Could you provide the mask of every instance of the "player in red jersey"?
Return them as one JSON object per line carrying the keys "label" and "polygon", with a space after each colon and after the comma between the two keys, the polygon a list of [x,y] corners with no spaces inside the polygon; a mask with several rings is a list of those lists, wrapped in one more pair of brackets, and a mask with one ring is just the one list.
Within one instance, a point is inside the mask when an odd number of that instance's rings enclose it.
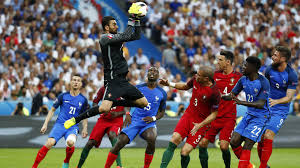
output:
{"label": "player in red jersey", "polygon": [[[101,114],[96,124],[93,129],[89,138],[89,140],[86,144],[81,154],[81,155],[77,168],[81,168],[85,161],[88,155],[90,150],[95,146],[95,147],[99,147],[101,142],[104,135],[107,134],[111,143],[113,147],[117,141],[117,137],[121,130],[123,123],[123,116],[125,113],[124,107],[120,106],[119,106],[111,108],[110,113],[106,114]],[[94,99],[93,102],[93,106],[97,105],[102,98],[103,98],[105,90],[104,86],[98,90],[97,95]],[[121,162],[120,153],[116,161],[118,167],[121,168],[122,166]]]}
{"label": "player in red jersey", "polygon": [[213,78],[214,74],[213,70],[209,66],[200,67],[196,75],[191,80],[186,83],[173,83],[163,79],[159,82],[165,86],[170,86],[180,90],[188,90],[193,88],[192,95],[189,105],[184,114],[179,121],[174,131],[170,142],[168,147],[163,155],[161,164],[160,168],[166,168],[173,156],[174,151],[179,144],[186,138],[186,142],[181,150],[181,167],[185,168],[188,166],[190,159],[189,154],[198,144],[203,136],[204,136],[207,129],[207,125],[216,118],[218,111],[218,106],[220,99],[220,93]]}
{"label": "player in red jersey", "polygon": [[[230,168],[231,157],[229,149],[230,139],[235,126],[236,120],[236,104],[234,104],[234,101],[225,101],[221,99],[218,110],[218,114],[215,120],[211,122],[211,126],[204,137],[199,144],[199,156],[202,168],[208,168],[208,156],[207,149],[209,142],[214,143],[216,135],[220,133],[219,139],[220,141],[220,148],[222,152],[222,155],[224,162],[226,168]],[[215,72],[214,76],[214,80],[215,80],[221,94],[226,94],[230,93],[240,78],[241,78],[242,74],[234,71],[232,65],[234,57],[233,53],[229,51],[224,51],[223,49],[218,57],[218,68],[219,70]]]}

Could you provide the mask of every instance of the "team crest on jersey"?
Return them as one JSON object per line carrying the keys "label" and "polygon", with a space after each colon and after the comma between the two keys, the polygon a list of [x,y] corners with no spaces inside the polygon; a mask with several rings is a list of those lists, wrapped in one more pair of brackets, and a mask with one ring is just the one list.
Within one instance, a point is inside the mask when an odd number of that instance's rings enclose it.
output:
{"label": "team crest on jersey", "polygon": [[254,90],[256,94],[258,91],[259,90],[255,88]]}
{"label": "team crest on jersey", "polygon": [[203,95],[202,99],[204,100],[202,101],[205,101],[207,97],[205,96],[207,95]]}
{"label": "team crest on jersey", "polygon": [[197,89],[197,87],[195,86],[192,87],[195,89]]}
{"label": "team crest on jersey", "polygon": [[158,102],[159,101],[159,97],[157,96],[155,96],[155,101]]}
{"label": "team crest on jersey", "polygon": [[230,81],[231,83],[228,84],[231,86],[235,85],[234,84],[235,79],[233,78],[231,78]]}
{"label": "team crest on jersey", "polygon": [[114,36],[112,34],[108,34],[108,38],[110,39]]}
{"label": "team crest on jersey", "polygon": [[83,103],[79,102],[79,107],[83,106],[82,105],[82,104]]}

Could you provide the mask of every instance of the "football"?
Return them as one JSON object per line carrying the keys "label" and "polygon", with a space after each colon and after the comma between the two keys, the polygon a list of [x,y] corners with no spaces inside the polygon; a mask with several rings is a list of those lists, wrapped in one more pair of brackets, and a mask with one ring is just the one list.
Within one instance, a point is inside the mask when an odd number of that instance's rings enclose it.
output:
{"label": "football", "polygon": [[142,17],[146,16],[148,11],[148,6],[143,2],[136,2],[137,5],[141,6],[141,8],[139,10],[142,14],[138,16]]}

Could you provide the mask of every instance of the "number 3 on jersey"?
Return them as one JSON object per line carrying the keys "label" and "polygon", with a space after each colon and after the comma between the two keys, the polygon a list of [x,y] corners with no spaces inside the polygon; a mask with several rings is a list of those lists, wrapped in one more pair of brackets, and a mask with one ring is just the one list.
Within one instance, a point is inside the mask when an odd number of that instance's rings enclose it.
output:
{"label": "number 3 on jersey", "polygon": [[74,115],[76,110],[76,108],[71,106],[70,109],[69,114],[70,114]]}
{"label": "number 3 on jersey", "polygon": [[197,98],[195,98],[194,103],[194,104],[196,107],[198,102]]}

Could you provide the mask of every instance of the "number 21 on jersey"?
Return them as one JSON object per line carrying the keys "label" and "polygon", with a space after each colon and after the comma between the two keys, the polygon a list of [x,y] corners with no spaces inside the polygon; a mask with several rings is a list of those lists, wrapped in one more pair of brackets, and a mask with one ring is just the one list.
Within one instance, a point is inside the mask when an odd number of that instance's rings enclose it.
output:
{"label": "number 21 on jersey", "polygon": [[70,109],[69,114],[70,114],[74,115],[76,110],[76,108],[71,106]]}

